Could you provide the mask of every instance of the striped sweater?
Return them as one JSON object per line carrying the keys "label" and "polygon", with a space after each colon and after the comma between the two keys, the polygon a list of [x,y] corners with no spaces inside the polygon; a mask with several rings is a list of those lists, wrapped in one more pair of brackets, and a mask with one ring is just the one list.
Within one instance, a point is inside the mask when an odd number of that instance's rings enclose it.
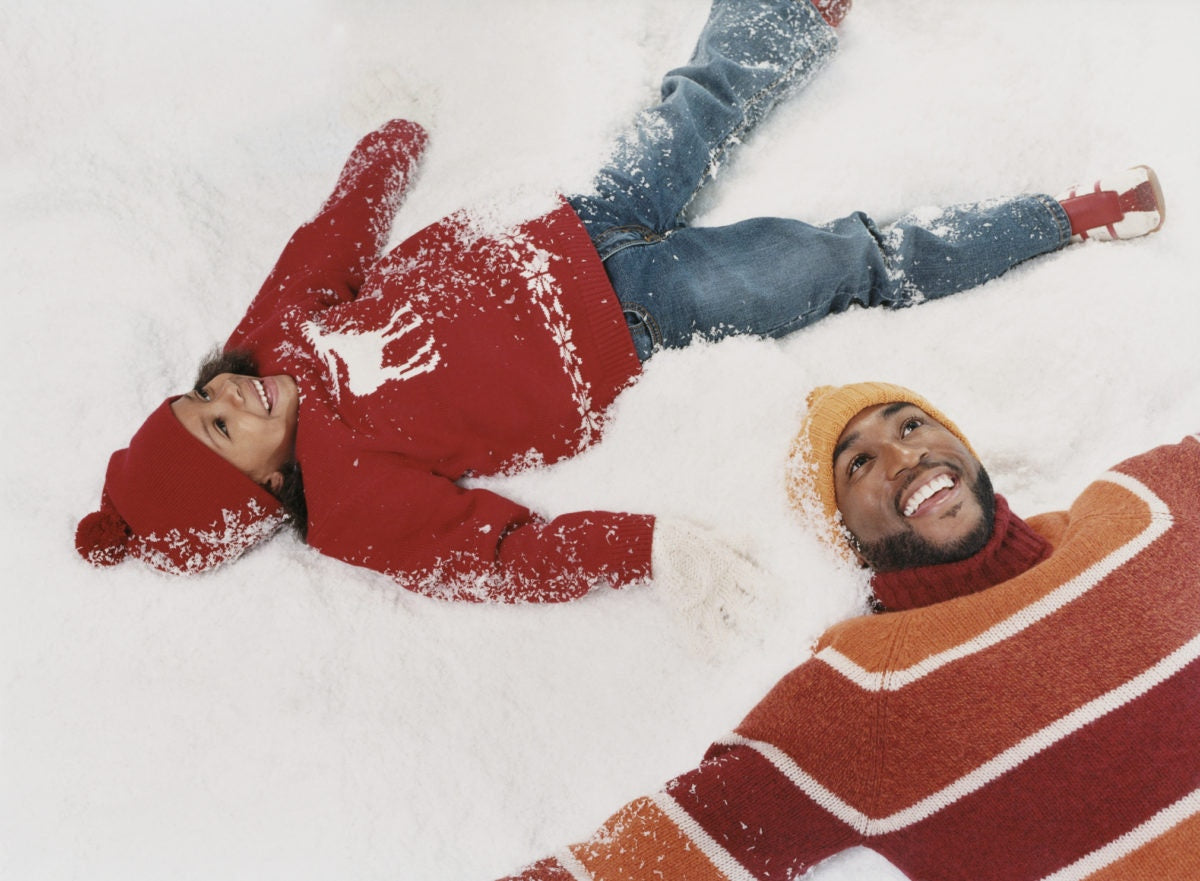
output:
{"label": "striped sweater", "polygon": [[987,590],[932,605],[847,621],[825,632],[809,660],[786,675],[733,733],[713,745],[699,766],[617,812],[593,837],[513,876],[525,879],[789,879],[845,848],[860,845],[876,850],[914,879],[1091,879],[1198,879],[1200,871],[1200,435],[1126,461],[1089,486],[1069,511],[1029,521],[1054,547],[1053,555],[1026,571]]}

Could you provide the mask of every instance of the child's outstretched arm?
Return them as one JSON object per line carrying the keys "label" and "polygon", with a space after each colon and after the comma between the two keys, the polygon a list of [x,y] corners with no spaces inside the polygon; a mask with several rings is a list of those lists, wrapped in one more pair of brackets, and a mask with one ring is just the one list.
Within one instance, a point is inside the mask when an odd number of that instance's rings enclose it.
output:
{"label": "child's outstretched arm", "polygon": [[649,578],[653,516],[594,511],[569,513],[544,519],[523,506],[485,489],[464,489],[448,479],[380,457],[363,457],[355,469],[327,482],[314,471],[306,486],[311,510],[320,509],[323,515],[311,518],[307,541],[322,553],[387,574],[414,591],[446,600],[504,602],[560,602],[578,598],[600,583],[620,587]]}
{"label": "child's outstretched arm", "polygon": [[365,272],[387,242],[394,216],[428,140],[424,128],[408,120],[392,120],[359,141],[344,166],[333,191],[316,216],[295,231],[243,320],[226,345],[227,349],[238,348],[246,335],[281,308],[310,302],[315,309],[356,297]]}

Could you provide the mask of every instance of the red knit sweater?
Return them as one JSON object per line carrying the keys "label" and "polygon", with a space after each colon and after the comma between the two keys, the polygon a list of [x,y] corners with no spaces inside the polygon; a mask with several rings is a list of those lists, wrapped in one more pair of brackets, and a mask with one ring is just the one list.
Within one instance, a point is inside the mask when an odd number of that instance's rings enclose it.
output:
{"label": "red knit sweater", "polygon": [[465,490],[456,481],[567,457],[597,439],[605,409],[640,369],[618,302],[581,222],[567,205],[500,235],[482,235],[460,214],[430,225],[380,259],[399,200],[427,137],[416,124],[394,120],[358,143],[321,213],[296,232],[226,347],[252,350],[264,374],[288,373],[302,389],[297,444],[309,515],[308,542],[326,554],[391,575],[409,588],[452,599],[555,602],[579,596],[601,582],[617,587],[648,576],[653,519],[647,516],[592,511],[567,514],[548,521],[520,505],[485,490]]}
{"label": "red knit sweater", "polygon": [[831,854],[859,844],[877,850],[913,879],[1175,881],[1200,877],[1200,436],[1130,459],[1089,486],[1067,513],[1034,518],[1029,524],[1055,547],[1045,560],[990,588],[925,606],[847,621],[823,635],[812,658],[783,678],[735,731],[712,747],[701,765],[615,814],[594,837],[514,876],[525,879],[792,879]]}

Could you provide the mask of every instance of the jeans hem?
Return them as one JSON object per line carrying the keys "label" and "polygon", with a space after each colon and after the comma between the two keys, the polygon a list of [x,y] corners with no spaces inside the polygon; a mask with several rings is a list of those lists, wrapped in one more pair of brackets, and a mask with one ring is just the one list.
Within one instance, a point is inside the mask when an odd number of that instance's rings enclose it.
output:
{"label": "jeans hem", "polygon": [[1057,200],[1045,194],[1035,194],[1034,198],[1044,206],[1056,224],[1059,238],[1057,247],[1061,248],[1070,243],[1072,239],[1072,232],[1069,218],[1065,210]]}

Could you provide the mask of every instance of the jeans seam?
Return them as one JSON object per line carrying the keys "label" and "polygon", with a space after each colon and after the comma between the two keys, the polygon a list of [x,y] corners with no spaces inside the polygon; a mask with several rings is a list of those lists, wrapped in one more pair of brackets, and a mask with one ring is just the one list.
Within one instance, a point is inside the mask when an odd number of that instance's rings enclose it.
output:
{"label": "jeans seam", "polygon": [[640,304],[628,301],[622,301],[620,305],[623,312],[633,312],[646,328],[650,336],[653,350],[657,351],[663,347],[663,339],[661,329],[649,310]]}
{"label": "jeans seam", "polygon": [[[641,247],[659,243],[667,239],[674,230],[658,232],[646,226],[637,224],[630,224],[604,229],[593,242],[602,262],[606,261],[612,256],[630,247]],[[610,247],[605,241],[622,233],[635,233],[639,238],[618,242]]]}
{"label": "jeans seam", "polygon": [[1072,235],[1069,218],[1059,202],[1051,197],[1043,194],[1035,194],[1034,198],[1046,209],[1055,223],[1059,235],[1058,248],[1071,243]]}
{"label": "jeans seam", "polygon": [[[821,316],[821,308],[813,306],[802,311],[798,314],[765,329],[754,331],[755,335],[761,338],[779,339],[811,324],[813,315]],[[851,304],[865,302],[862,298],[851,294]],[[843,293],[840,289],[831,299],[837,299]]]}
{"label": "jeans seam", "polygon": [[[749,110],[755,107],[765,96],[782,90],[788,82],[797,76],[808,57],[802,54],[793,61],[786,71],[775,80],[760,89],[743,103],[743,110],[740,121],[723,136],[708,158],[710,168],[718,165],[721,158],[725,156],[731,143],[756,125],[748,122]],[[696,196],[712,176],[710,172],[702,178],[673,219],[677,225],[682,222],[682,217]],[[836,35],[830,55],[837,49]],[[832,28],[822,21],[818,23],[833,32]]]}

